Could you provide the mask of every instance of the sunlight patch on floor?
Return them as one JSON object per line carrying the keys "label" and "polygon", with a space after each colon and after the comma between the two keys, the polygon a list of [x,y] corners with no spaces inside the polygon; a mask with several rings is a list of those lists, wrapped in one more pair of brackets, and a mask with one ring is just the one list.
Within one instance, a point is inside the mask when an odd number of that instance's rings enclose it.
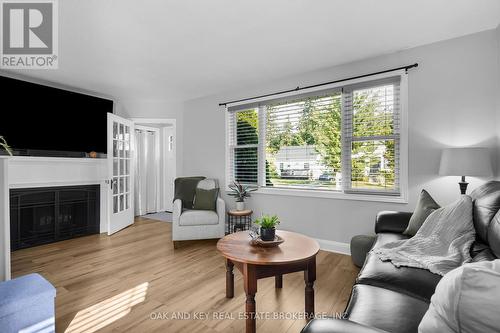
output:
{"label": "sunlight patch on floor", "polygon": [[133,288],[107,299],[78,312],[69,325],[65,332],[68,333],[92,333],[114,322],[130,313],[132,307],[144,301],[146,297],[148,286],[148,281]]}

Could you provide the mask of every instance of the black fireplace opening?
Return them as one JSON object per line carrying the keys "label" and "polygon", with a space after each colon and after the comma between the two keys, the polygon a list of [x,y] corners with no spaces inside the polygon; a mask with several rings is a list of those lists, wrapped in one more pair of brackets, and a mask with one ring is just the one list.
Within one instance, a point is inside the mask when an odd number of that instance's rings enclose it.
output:
{"label": "black fireplace opening", "polygon": [[99,233],[100,225],[100,185],[85,185],[83,186],[72,186],[54,187],[11,189],[10,194],[11,251],[73,238]]}

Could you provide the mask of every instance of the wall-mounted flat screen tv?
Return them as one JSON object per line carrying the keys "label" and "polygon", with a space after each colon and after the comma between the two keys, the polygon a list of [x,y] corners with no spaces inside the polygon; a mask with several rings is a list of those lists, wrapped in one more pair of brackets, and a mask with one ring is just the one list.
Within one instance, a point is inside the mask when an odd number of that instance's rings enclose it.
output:
{"label": "wall-mounted flat screen tv", "polygon": [[83,157],[92,152],[103,154],[107,153],[107,113],[113,113],[113,101],[89,95],[33,83],[21,80],[0,76],[0,94],[1,98],[0,117],[0,134],[13,149],[15,155]]}

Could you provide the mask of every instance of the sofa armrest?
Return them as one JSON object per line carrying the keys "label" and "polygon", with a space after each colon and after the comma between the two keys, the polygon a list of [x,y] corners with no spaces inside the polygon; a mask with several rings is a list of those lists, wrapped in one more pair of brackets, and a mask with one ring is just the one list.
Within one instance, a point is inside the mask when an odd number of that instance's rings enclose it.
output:
{"label": "sofa armrest", "polygon": [[225,235],[226,227],[226,210],[225,201],[220,197],[218,197],[216,203],[216,210],[218,217],[219,221],[220,233],[220,237],[222,237]]}
{"label": "sofa armrest", "polygon": [[331,318],[325,319],[315,319],[311,321],[302,329],[301,333],[386,333],[388,332],[375,328],[371,327],[347,320]]}
{"label": "sofa armrest", "polygon": [[407,228],[412,212],[382,211],[377,214],[375,225],[375,232],[377,233],[386,232],[397,233],[401,233]]}

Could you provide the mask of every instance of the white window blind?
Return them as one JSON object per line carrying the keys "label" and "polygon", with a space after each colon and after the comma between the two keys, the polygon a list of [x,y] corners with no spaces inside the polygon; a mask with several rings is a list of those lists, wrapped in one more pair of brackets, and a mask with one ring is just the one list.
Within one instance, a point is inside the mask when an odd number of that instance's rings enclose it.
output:
{"label": "white window blind", "polygon": [[229,169],[230,171],[229,178],[230,183],[237,181],[245,184],[258,185],[258,172],[259,130],[258,111],[255,107],[254,109],[242,110],[230,112],[229,117],[228,135],[229,141]]}
{"label": "white window blind", "polygon": [[394,195],[401,195],[401,105],[400,74],[396,76],[349,85],[339,86],[326,90],[309,92],[305,94],[229,107],[227,120],[228,142],[228,182],[238,181],[247,184],[261,187],[284,188],[352,193]]}

